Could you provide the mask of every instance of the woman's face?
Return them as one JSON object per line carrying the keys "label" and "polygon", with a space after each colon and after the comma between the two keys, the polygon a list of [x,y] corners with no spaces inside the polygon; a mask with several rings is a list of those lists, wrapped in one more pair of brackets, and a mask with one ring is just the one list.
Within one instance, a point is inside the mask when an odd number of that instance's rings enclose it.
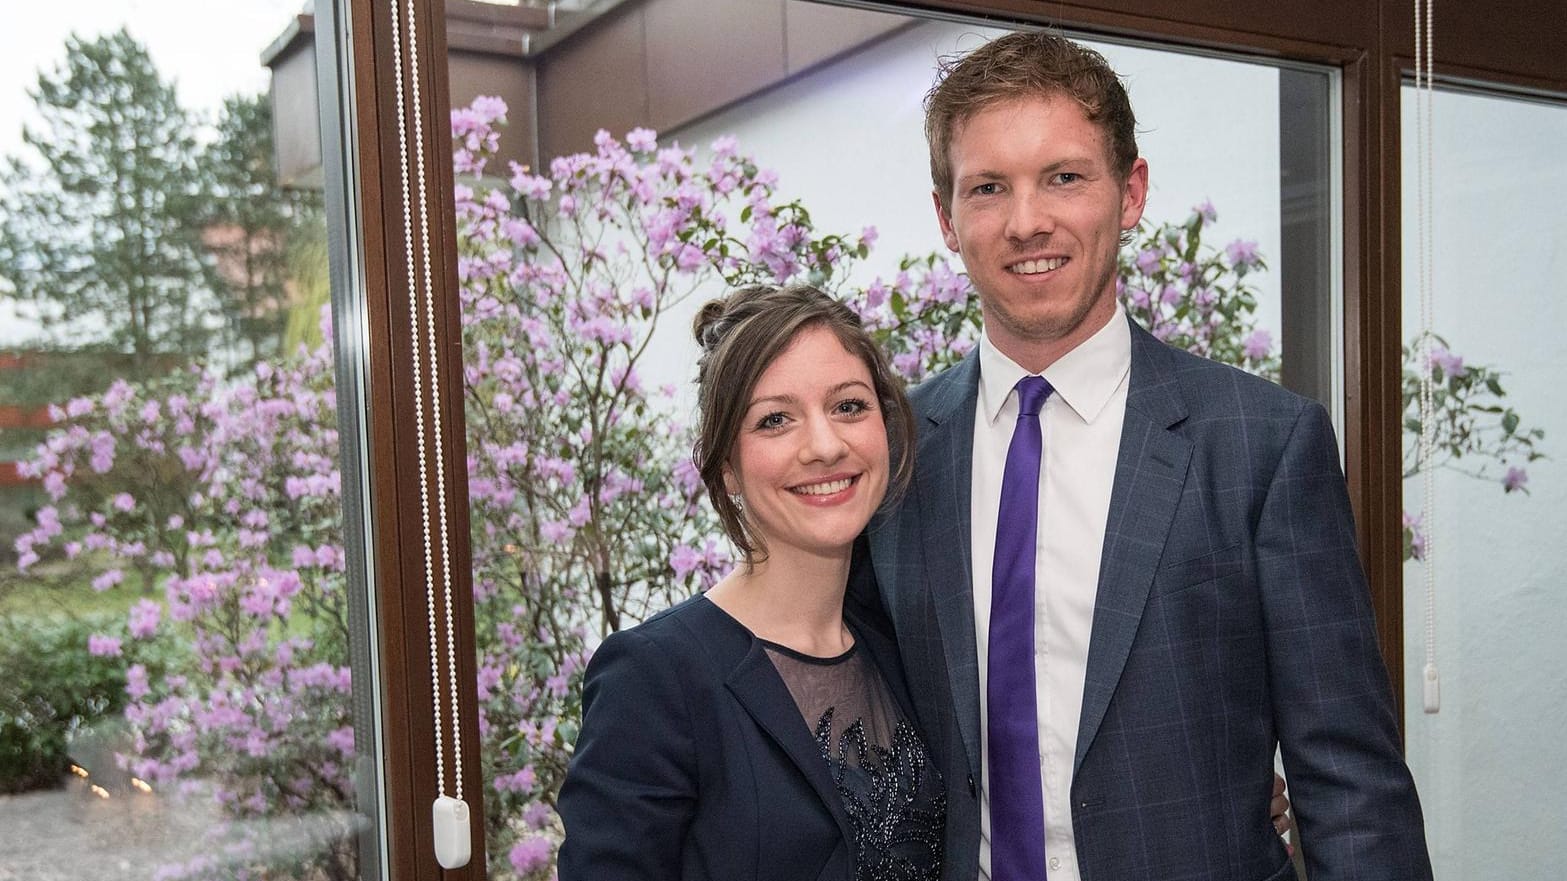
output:
{"label": "woman's face", "polygon": [[761,375],[748,404],[730,463],[725,470],[726,490],[741,493],[746,521],[765,542],[771,557],[797,552],[828,556],[845,554],[884,498],[888,485],[889,457],[886,429],[869,368],[824,326],[803,328]]}

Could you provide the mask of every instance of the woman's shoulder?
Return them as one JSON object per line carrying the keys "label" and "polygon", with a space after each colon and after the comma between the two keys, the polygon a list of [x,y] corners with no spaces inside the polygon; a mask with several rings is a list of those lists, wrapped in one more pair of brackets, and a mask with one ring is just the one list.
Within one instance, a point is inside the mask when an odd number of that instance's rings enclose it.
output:
{"label": "woman's shoulder", "polygon": [[615,657],[626,657],[661,665],[672,665],[683,668],[696,664],[721,666],[729,658],[739,659],[750,647],[752,636],[704,596],[697,595],[658,613],[633,627],[610,634],[595,653],[595,657],[606,654]]}

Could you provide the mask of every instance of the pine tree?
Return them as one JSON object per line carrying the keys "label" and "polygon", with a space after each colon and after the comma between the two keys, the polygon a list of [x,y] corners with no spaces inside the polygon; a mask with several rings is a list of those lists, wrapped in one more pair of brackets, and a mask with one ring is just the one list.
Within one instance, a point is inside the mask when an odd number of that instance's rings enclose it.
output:
{"label": "pine tree", "polygon": [[42,121],[40,127],[25,126],[22,140],[33,155],[10,158],[0,180],[0,283],[19,299],[34,304],[57,343],[78,347],[96,344],[131,355],[137,372],[149,372],[203,352],[220,321],[209,283],[211,265],[202,248],[200,219],[205,193],[194,159],[197,153],[193,121],[179,105],[172,85],[162,79],[145,48],[124,30],[90,40],[73,35],[66,42],[66,61],[57,70],[41,72],[31,95]]}

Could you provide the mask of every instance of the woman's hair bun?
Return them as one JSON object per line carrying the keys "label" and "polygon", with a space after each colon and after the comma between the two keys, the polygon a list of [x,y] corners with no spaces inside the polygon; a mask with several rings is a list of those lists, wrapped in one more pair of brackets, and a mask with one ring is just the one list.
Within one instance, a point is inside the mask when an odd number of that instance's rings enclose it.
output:
{"label": "woman's hair bun", "polygon": [[705,352],[711,352],[721,341],[725,332],[732,323],[724,320],[731,298],[725,297],[708,301],[698,311],[693,320],[693,333],[697,342]]}

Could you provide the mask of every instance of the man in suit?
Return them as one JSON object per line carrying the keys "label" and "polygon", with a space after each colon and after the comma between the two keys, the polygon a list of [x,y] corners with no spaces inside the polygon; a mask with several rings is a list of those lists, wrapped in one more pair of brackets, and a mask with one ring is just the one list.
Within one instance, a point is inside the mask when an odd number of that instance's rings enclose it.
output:
{"label": "man in suit", "polygon": [[915,479],[900,506],[873,522],[866,534],[882,607],[893,621],[917,710],[950,788],[945,878],[1003,881],[1127,881],[1131,879],[1282,879],[1294,876],[1285,848],[1267,821],[1276,746],[1281,750],[1311,880],[1430,878],[1421,813],[1401,746],[1331,425],[1323,407],[1248,374],[1168,347],[1129,321],[1115,299],[1118,247],[1143,214],[1150,169],[1137,153],[1133,112],[1117,77],[1099,54],[1052,34],[1017,32],[946,65],[926,104],[936,212],[947,247],[961,256],[981,302],[985,338],[964,362],[912,391],[919,428]]}

